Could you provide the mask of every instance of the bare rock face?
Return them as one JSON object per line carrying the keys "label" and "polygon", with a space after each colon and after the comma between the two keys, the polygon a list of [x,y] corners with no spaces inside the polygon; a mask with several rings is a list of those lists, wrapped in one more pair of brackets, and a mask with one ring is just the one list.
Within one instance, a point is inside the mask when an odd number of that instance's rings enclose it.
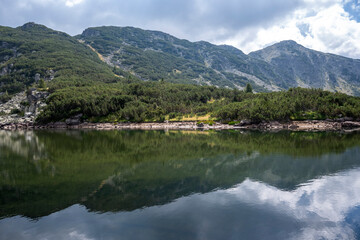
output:
{"label": "bare rock face", "polygon": [[0,105],[0,125],[17,124],[33,124],[37,115],[41,112],[42,108],[46,105],[45,101],[49,94],[48,92],[41,92],[34,89],[26,92],[22,92],[15,95],[7,102]]}
{"label": "bare rock face", "polygon": [[100,36],[100,31],[93,29],[87,29],[83,31],[82,35],[88,37]]}
{"label": "bare rock face", "polygon": [[27,100],[29,104],[25,109],[26,114],[27,113],[30,113],[36,117],[40,112],[40,109],[45,106],[46,106],[45,101],[45,100],[49,95],[49,93],[45,91],[43,91],[31,90],[27,96]]}
{"label": "bare rock face", "polygon": [[54,79],[55,75],[55,71],[51,69],[46,71],[46,75],[47,75],[45,79],[46,80],[50,81]]}

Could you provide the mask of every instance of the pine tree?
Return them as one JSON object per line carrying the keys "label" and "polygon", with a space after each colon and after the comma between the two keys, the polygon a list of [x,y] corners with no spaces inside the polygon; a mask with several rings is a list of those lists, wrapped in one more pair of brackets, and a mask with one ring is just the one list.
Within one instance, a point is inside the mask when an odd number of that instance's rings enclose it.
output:
{"label": "pine tree", "polygon": [[253,91],[252,87],[250,83],[247,83],[244,91],[247,93],[253,93]]}
{"label": "pine tree", "polygon": [[39,88],[43,89],[46,88],[44,79],[40,79],[39,84]]}

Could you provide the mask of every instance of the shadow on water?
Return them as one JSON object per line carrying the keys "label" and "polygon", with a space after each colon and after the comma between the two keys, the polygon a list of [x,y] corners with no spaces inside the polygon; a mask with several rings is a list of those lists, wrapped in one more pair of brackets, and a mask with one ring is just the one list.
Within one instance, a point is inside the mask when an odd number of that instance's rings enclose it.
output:
{"label": "shadow on water", "polygon": [[262,182],[284,191],[294,191],[302,184],[317,178],[360,166],[360,134],[356,133],[344,134],[332,132],[309,133],[305,132],[285,132],[271,133],[224,131],[219,132],[163,131],[34,131],[14,132],[0,131],[0,218],[18,215],[34,218],[45,216],[78,203],[85,206],[89,211],[104,212],[130,211],[151,206],[164,204],[194,193],[206,193],[218,189],[226,189],[250,179]]}

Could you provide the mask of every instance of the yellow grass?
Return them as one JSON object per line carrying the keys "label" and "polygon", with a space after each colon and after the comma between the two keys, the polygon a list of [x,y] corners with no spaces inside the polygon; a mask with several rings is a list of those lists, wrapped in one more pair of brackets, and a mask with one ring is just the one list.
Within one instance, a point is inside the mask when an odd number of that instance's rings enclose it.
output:
{"label": "yellow grass", "polygon": [[[98,52],[90,45],[87,45],[90,49],[96,53],[101,61],[105,62],[105,60],[103,56]],[[113,74],[113,75],[119,78],[123,78],[123,76],[118,75],[114,73]]]}
{"label": "yellow grass", "polygon": [[206,102],[209,103],[211,104],[215,102],[216,100],[212,98],[208,101]]}
{"label": "yellow grass", "polygon": [[196,116],[198,115],[192,116],[192,117],[188,115],[182,116],[182,118],[180,119],[177,118],[169,119],[169,121],[196,121],[211,120],[211,117],[209,113],[208,115],[200,116]]}
{"label": "yellow grass", "polygon": [[105,62],[105,60],[103,56],[94,49],[91,45],[87,45],[90,49],[96,53],[100,59],[101,60],[104,62]]}

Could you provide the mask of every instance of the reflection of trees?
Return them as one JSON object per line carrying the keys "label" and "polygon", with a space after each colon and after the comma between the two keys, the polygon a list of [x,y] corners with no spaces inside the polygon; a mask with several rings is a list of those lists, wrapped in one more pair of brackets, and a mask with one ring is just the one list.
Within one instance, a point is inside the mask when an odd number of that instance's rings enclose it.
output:
{"label": "reflection of trees", "polygon": [[[239,132],[227,131],[198,134],[197,132],[159,131],[40,131],[29,133],[33,138],[27,137],[27,132],[6,132],[5,140],[0,141],[0,149],[7,149],[7,155],[1,154],[0,163],[8,175],[14,176],[12,181],[4,181],[0,191],[1,201],[0,216],[18,214],[34,217],[42,216],[76,203],[81,203],[95,211],[110,211],[131,210],[147,206],[166,203],[182,196],[197,192],[203,193],[219,188],[228,188],[249,178],[262,181],[285,190],[294,189],[300,184],[323,175],[331,174],[360,164],[356,156],[360,156],[360,134],[316,133],[297,133],[283,132],[277,133]],[[42,171],[34,170],[33,159],[43,159],[34,162],[40,163]],[[57,169],[51,175],[51,169]],[[39,158],[34,158],[34,153]],[[16,147],[12,148],[14,142]]]}

